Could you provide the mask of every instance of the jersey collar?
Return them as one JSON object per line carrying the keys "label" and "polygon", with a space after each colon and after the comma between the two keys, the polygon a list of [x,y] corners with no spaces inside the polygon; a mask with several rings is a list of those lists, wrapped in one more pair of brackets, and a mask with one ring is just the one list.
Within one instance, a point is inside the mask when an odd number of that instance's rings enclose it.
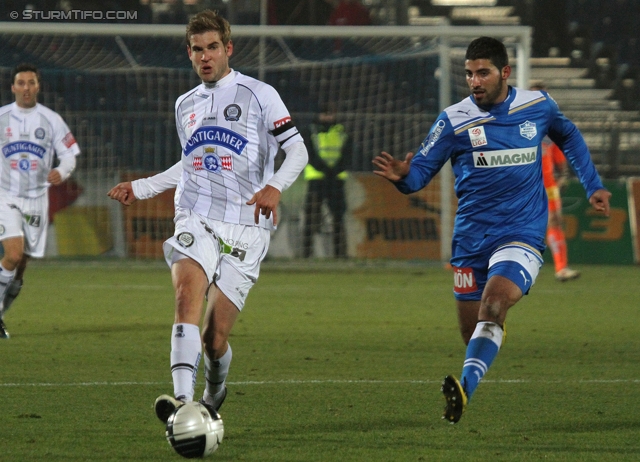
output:
{"label": "jersey collar", "polygon": [[482,106],[478,105],[473,95],[471,95],[472,100],[481,111],[489,113],[505,112],[508,111],[512,101],[514,100],[516,91],[514,89],[511,85],[508,85],[508,92],[507,96],[504,101],[499,103],[488,106]]}
{"label": "jersey collar", "polygon": [[230,72],[224,77],[212,85],[204,83],[204,81],[202,84],[205,89],[211,91],[216,89],[227,85],[232,82],[235,78],[237,73],[232,69],[230,69]]}

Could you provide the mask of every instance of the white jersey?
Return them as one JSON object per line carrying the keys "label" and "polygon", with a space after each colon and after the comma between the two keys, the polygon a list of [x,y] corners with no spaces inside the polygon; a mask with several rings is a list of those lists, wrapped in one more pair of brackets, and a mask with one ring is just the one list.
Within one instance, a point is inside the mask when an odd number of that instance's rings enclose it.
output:
{"label": "white jersey", "polygon": [[[285,148],[297,142],[302,142],[302,138],[293,124],[289,113],[276,90],[267,84],[232,70],[230,74],[219,81],[212,88],[202,84],[178,98],[175,105],[176,125],[182,148],[182,175],[176,189],[175,206],[190,209],[201,215],[212,219],[234,224],[255,225],[254,216],[255,206],[246,205],[253,195],[265,186],[274,173],[274,160],[279,148]],[[260,215],[260,227],[273,229],[272,220]]]}
{"label": "white jersey", "polygon": [[49,185],[47,177],[52,168],[55,155],[60,159],[66,156],[78,156],[80,150],[70,130],[60,115],[40,104],[28,109],[20,108],[15,102],[0,108],[0,145],[2,152],[0,163],[0,189],[12,196],[27,198],[35,198],[45,194]]}

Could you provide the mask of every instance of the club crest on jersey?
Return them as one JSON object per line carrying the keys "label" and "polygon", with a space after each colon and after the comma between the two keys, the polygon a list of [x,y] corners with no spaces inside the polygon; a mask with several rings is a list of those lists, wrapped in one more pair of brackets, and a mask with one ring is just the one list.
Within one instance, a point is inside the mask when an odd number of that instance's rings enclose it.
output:
{"label": "club crest on jersey", "polygon": [[536,124],[532,122],[528,121],[525,121],[525,122],[519,125],[520,133],[521,136],[528,139],[528,140],[532,140],[537,134]]}
{"label": "club crest on jersey", "polygon": [[476,147],[483,146],[488,144],[485,132],[484,127],[480,126],[478,127],[474,127],[469,129],[468,131],[472,147]]}
{"label": "club crest on jersey", "polygon": [[236,104],[230,104],[224,109],[223,113],[226,121],[237,121],[239,120],[242,113],[240,106]]}
{"label": "club crest on jersey", "polygon": [[22,159],[16,160],[12,160],[10,164],[12,170],[18,170],[26,171],[30,170],[37,170],[38,164],[37,160],[33,160],[29,161],[29,159],[25,157],[20,158]]}
{"label": "club crest on jersey", "polygon": [[36,138],[41,140],[44,139],[45,135],[45,130],[42,128],[40,127],[35,130],[34,134]]}
{"label": "club crest on jersey", "polygon": [[217,145],[226,148],[239,155],[241,154],[248,142],[248,140],[241,135],[231,130],[217,126],[201,126],[193,133],[186,143],[182,153],[187,157],[196,149],[203,146]]}
{"label": "club crest on jersey", "polygon": [[215,152],[215,148],[211,147],[205,147],[205,154],[202,160],[202,164],[206,170],[214,173],[218,173],[222,168],[222,163],[219,157]]}

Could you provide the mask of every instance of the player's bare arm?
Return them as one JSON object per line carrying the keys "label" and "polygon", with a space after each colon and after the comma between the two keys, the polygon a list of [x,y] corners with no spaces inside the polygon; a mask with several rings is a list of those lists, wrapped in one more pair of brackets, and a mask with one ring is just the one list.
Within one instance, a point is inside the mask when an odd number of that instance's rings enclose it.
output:
{"label": "player's bare arm", "polygon": [[603,212],[604,215],[608,217],[610,212],[610,207],[609,200],[611,196],[610,192],[604,189],[600,189],[595,191],[589,199],[589,201],[592,206],[596,211]]}
{"label": "player's bare arm", "polygon": [[380,155],[375,157],[372,162],[377,169],[372,172],[391,181],[398,181],[407,176],[410,169],[410,163],[415,153],[408,152],[404,160],[400,160],[396,159],[387,152],[382,152]]}
{"label": "player's bare arm", "polygon": [[119,202],[124,205],[128,206],[134,203],[137,199],[134,195],[131,182],[124,182],[118,184],[111,189],[107,194],[107,196]]}
{"label": "player's bare arm", "polygon": [[273,186],[268,185],[253,195],[251,199],[245,204],[250,205],[255,205],[255,209],[254,216],[256,225],[259,223],[259,215],[263,214],[268,220],[273,212],[273,224],[277,226],[277,207],[279,203],[281,195],[281,192]]}

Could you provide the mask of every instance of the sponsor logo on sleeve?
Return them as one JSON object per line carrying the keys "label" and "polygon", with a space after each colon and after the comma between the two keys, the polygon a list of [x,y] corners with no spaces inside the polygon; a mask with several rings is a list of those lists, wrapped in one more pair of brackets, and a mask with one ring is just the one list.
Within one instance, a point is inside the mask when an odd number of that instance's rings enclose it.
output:
{"label": "sponsor logo on sleeve", "polygon": [[424,142],[423,142],[419,151],[419,154],[426,156],[431,148],[433,147],[439,138],[445,126],[445,120],[439,120],[435,125],[433,130]]}
{"label": "sponsor logo on sleeve", "polygon": [[274,122],[274,128],[277,128],[291,121],[291,117],[289,116],[287,116]]}
{"label": "sponsor logo on sleeve", "polygon": [[537,156],[537,147],[492,151],[481,151],[473,152],[474,166],[477,168],[488,168],[515,167],[535,163]]}
{"label": "sponsor logo on sleeve", "polygon": [[529,140],[532,140],[537,134],[536,124],[532,122],[528,121],[525,121],[525,122],[519,125],[520,133],[521,136]]}
{"label": "sponsor logo on sleeve", "polygon": [[72,133],[70,131],[62,140],[62,141],[65,146],[65,147],[69,148],[76,143],[76,141]]}
{"label": "sponsor logo on sleeve", "polygon": [[478,290],[475,278],[473,272],[473,268],[465,268],[453,267],[454,281],[454,292],[458,294],[466,294],[474,292]]}
{"label": "sponsor logo on sleeve", "polygon": [[480,126],[478,127],[474,127],[469,129],[468,131],[472,147],[476,147],[483,146],[488,144],[485,132],[484,127]]}

